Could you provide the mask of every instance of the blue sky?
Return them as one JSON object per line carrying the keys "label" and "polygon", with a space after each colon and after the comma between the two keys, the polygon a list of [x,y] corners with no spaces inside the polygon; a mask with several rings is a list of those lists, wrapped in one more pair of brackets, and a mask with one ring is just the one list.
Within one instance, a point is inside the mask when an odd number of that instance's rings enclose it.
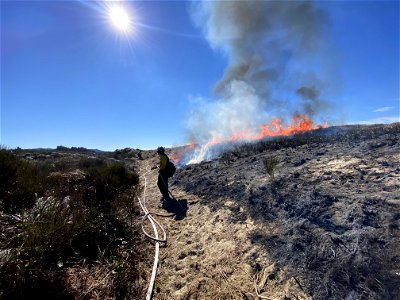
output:
{"label": "blue sky", "polygon": [[[107,8],[112,2],[93,1],[1,1],[1,145],[9,147],[35,148],[61,145],[112,150],[128,147],[150,149],[160,145],[169,146],[186,144],[193,134],[193,128],[188,129],[188,120],[201,105],[221,101],[212,90],[223,76],[231,57],[228,52],[211,44],[205,28],[195,23],[192,2],[176,1],[124,1],[123,5],[132,18],[132,31],[126,35],[111,24]],[[324,76],[326,91],[323,95],[330,108],[319,115],[319,120],[328,120],[331,124],[368,123],[387,123],[399,121],[399,1],[325,1],[315,3],[315,7],[325,13],[329,29],[323,34],[330,51],[318,53],[322,65],[316,63],[309,69],[318,69],[318,73],[329,72],[330,76]]]}

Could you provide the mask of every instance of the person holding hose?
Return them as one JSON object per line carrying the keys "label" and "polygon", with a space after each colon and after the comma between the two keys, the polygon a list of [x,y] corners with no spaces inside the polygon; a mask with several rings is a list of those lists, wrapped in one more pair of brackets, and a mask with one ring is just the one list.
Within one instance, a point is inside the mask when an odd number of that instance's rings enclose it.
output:
{"label": "person holding hose", "polygon": [[162,196],[161,203],[163,204],[169,200],[170,200],[168,189],[168,181],[167,166],[169,159],[167,155],[166,156],[164,147],[158,147],[157,149],[157,153],[159,156],[159,167],[158,165],[159,171],[157,185],[163,197]]}

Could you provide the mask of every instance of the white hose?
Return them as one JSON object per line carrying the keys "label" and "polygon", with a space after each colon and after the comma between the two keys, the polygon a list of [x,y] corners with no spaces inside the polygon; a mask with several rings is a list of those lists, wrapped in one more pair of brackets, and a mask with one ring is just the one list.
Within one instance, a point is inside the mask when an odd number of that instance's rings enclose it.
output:
{"label": "white hose", "polygon": [[[155,241],[155,254],[152,272],[151,276],[150,281],[146,295],[146,300],[151,300],[156,276],[159,258],[159,251],[160,243],[167,243],[167,236],[165,231],[161,224],[155,219],[153,217],[151,212],[149,212],[146,206],[146,198],[147,180],[145,176],[149,171],[148,169],[143,175],[144,180],[143,203],[138,196],[138,200],[142,210],[143,210],[144,214],[142,221],[142,230],[147,237]],[[146,219],[148,219],[152,225],[154,236],[151,235],[146,232],[143,224]],[[157,225],[163,233],[163,239],[159,238],[157,229]],[[165,215],[168,216],[173,216],[171,215]],[[153,214],[156,215],[158,214]]]}

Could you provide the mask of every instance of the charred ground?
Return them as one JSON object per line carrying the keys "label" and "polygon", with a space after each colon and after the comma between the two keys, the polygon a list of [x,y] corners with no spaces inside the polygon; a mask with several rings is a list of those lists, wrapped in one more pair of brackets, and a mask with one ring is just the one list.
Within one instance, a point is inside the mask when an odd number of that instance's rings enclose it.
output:
{"label": "charred ground", "polygon": [[399,229],[400,211],[400,123],[388,125],[336,127],[300,135],[245,145],[240,145],[220,158],[199,164],[187,166],[179,170],[174,182],[181,189],[200,196],[202,205],[208,206],[216,215],[227,200],[231,202],[229,223],[238,224],[251,220],[257,225],[249,233],[248,238],[252,243],[260,246],[264,253],[255,253],[247,259],[252,268],[253,275],[262,272],[268,264],[273,266],[264,285],[259,287],[260,292],[273,298],[278,295],[273,291],[292,277],[304,295],[287,293],[284,297],[323,299],[398,299],[400,292],[400,233]]}

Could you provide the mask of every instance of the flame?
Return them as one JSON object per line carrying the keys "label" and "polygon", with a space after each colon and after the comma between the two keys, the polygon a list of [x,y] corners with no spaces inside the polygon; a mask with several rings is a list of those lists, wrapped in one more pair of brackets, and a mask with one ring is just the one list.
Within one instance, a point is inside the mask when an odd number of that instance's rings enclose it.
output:
{"label": "flame", "polygon": [[[215,136],[204,145],[208,148],[220,144],[229,142],[248,141],[256,141],[268,137],[287,136],[302,133],[308,131],[321,129],[330,126],[326,121],[323,125],[318,124],[314,126],[314,122],[305,115],[295,114],[290,123],[285,126],[280,118],[276,118],[271,121],[270,124],[263,124],[259,126],[258,131],[255,132],[247,128],[239,131],[233,131],[229,137],[225,137]],[[199,145],[195,141],[191,141],[189,144],[174,153],[170,158],[177,165],[181,159],[187,152],[195,150]]]}
{"label": "flame", "polygon": [[313,121],[308,119],[306,115],[295,114],[292,119],[291,123],[285,127],[282,123],[282,119],[278,118],[273,119],[270,124],[264,124],[259,126],[259,131],[255,133],[248,129],[245,129],[238,131],[233,132],[231,136],[225,139],[221,137],[215,137],[206,144],[210,146],[219,144],[225,142],[248,140],[252,141],[261,139],[266,137],[287,136],[296,134],[312,130],[318,130],[316,129],[326,128],[329,126],[327,122],[321,125],[317,125],[313,126]]}
{"label": "flame", "polygon": [[194,149],[196,145],[196,142],[195,141],[191,141],[186,147],[189,149]]}
{"label": "flame", "polygon": [[182,148],[174,149],[174,151],[173,153],[169,155],[169,159],[176,165],[179,164],[179,163],[181,159],[188,151],[193,150],[196,148],[197,144],[193,141],[190,142],[190,143]]}
{"label": "flame", "polygon": [[180,160],[176,154],[172,154],[174,155],[169,156],[169,159],[175,164],[177,164],[179,161]]}

